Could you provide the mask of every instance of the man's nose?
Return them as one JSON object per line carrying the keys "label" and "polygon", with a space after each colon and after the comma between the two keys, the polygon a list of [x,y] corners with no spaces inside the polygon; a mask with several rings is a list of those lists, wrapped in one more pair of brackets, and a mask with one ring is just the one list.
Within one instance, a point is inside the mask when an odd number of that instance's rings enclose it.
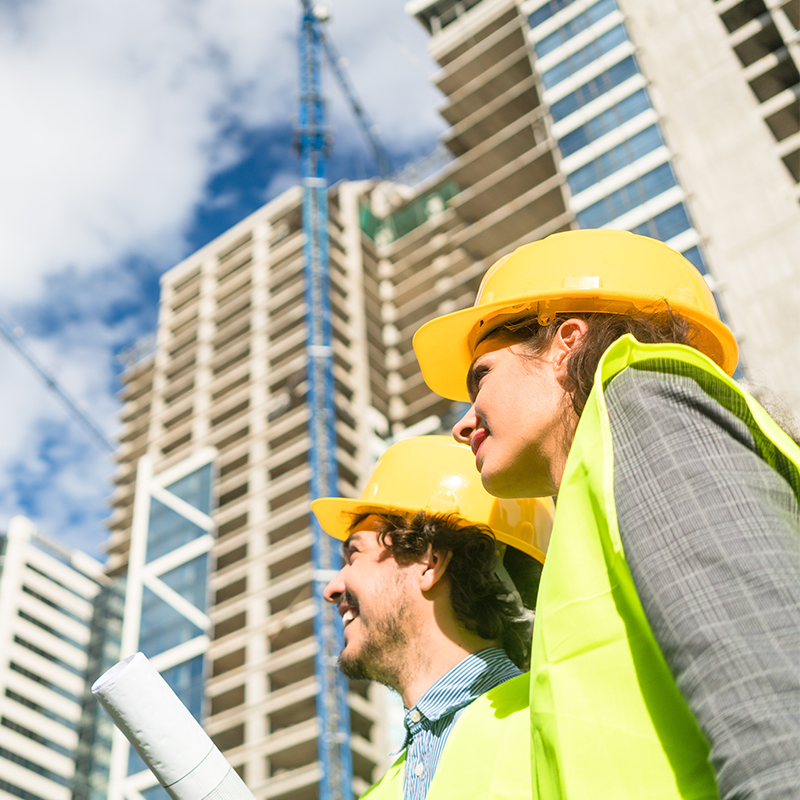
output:
{"label": "man's nose", "polygon": [[345,587],[343,577],[344,568],[341,569],[327,585],[324,590],[323,596],[326,601],[334,604],[338,603],[342,595],[345,591]]}

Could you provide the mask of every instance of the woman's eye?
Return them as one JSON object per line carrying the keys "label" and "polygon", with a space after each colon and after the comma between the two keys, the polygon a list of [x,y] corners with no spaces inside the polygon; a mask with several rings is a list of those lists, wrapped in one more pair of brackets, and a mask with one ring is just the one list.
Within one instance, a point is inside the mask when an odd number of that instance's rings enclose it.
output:
{"label": "woman's eye", "polygon": [[470,400],[473,403],[480,387],[482,379],[488,372],[488,368],[475,365],[471,368],[467,378],[467,389]]}

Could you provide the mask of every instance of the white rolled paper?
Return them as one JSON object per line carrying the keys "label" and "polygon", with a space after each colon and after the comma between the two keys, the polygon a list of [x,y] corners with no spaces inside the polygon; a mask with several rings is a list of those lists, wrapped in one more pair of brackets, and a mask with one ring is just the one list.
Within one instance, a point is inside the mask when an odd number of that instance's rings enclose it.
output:
{"label": "white rolled paper", "polygon": [[181,702],[163,678],[141,652],[122,660],[101,676],[93,685],[92,692],[170,796],[176,800],[253,800],[253,795],[188,710]]}

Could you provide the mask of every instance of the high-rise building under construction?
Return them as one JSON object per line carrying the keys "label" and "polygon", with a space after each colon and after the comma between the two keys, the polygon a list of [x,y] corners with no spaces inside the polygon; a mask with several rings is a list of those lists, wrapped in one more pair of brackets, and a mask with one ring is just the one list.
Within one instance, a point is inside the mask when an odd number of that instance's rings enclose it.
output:
{"label": "high-rise building under construction", "polygon": [[[708,275],[741,342],[746,370],[796,408],[800,405],[800,266],[798,71],[798,19],[790,3],[755,0],[461,0],[414,1],[407,7],[431,33],[430,50],[440,67],[433,79],[444,94],[441,112],[450,127],[443,140],[451,158],[431,174],[406,172],[394,181],[339,184],[330,191],[329,227],[337,449],[340,493],[355,495],[384,442],[409,432],[438,432],[458,409],[426,390],[411,348],[411,336],[424,320],[471,303],[480,278],[493,260],[517,245],[569,228],[609,226],[665,239]],[[309,450],[301,190],[288,190],[164,275],[156,347],[125,371],[123,423],[109,550],[111,575],[128,574],[123,649],[143,648],[176,687],[258,798],[316,799],[320,777],[312,594],[313,574],[309,520]],[[386,764],[381,696],[375,687],[353,683],[349,696],[354,792],[361,792]],[[112,757],[112,797],[132,797],[131,789],[153,800],[159,791],[121,742]]]}

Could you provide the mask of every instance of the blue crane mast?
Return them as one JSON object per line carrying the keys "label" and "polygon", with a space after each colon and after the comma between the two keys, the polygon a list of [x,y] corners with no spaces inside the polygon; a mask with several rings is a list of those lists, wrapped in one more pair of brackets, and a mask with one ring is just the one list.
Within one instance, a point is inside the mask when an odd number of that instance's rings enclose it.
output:
{"label": "blue crane mast", "polygon": [[[331,305],[330,290],[326,161],[329,142],[321,84],[321,60],[324,53],[350,102],[358,120],[368,137],[380,169],[385,170],[388,164],[370,123],[347,81],[331,43],[325,40],[321,27],[326,15],[315,9],[309,0],[302,0],[302,13],[299,40],[300,81],[299,140],[301,163],[304,274],[307,335],[306,339],[310,446],[310,498],[338,495]],[[315,666],[317,681],[317,715],[319,720],[318,759],[321,769],[319,800],[352,800],[352,764],[347,681],[337,668],[338,656],[343,646],[343,635],[334,606],[325,602],[322,594],[325,584],[340,565],[339,551],[333,539],[324,533],[312,514],[312,541],[315,652]]]}

